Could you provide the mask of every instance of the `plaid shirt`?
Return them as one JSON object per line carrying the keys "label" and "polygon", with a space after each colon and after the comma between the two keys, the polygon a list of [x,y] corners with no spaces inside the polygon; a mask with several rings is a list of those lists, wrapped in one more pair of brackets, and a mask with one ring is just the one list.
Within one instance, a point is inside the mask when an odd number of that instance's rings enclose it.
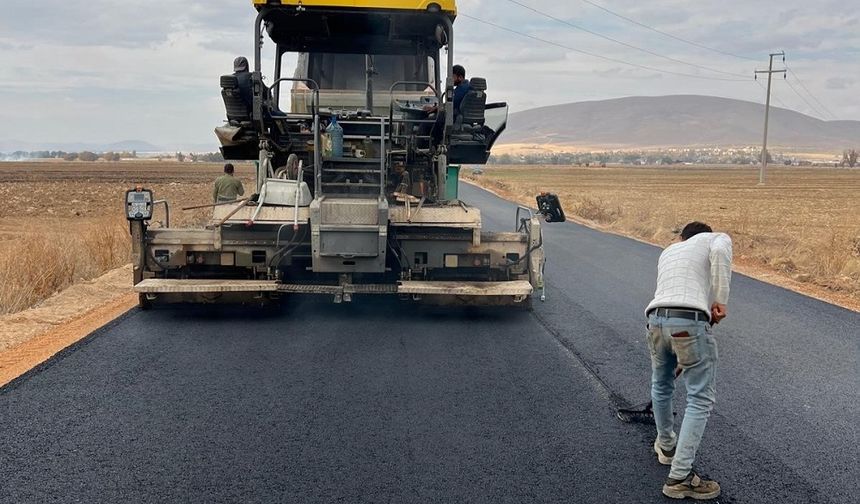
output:
{"label": "plaid shirt", "polygon": [[710,315],[713,302],[727,305],[730,291],[732,256],[732,242],[730,237],[723,233],[701,233],[687,240],[667,247],[661,255],[658,264],[657,286],[654,298],[646,309],[646,313],[655,308],[685,308],[701,310]]}

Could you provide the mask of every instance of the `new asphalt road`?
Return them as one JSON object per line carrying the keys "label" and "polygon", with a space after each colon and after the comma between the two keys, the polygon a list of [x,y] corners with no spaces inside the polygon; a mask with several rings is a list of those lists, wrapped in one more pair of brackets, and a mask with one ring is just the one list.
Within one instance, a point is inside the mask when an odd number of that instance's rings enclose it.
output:
{"label": "new asphalt road", "polygon": [[[546,226],[548,299],[532,312],[427,308],[378,299],[337,306],[321,301],[303,301],[279,311],[216,307],[162,308],[147,312],[133,311],[0,391],[0,502],[502,502],[663,503],[660,487],[667,472],[651,452],[652,428],[622,424],[613,416],[616,405],[647,400],[649,369],[642,310],[653,292],[658,248],[568,223]],[[717,407],[706,432],[696,468],[723,484],[722,503],[856,503],[858,475],[858,392],[858,314],[738,275],[734,279],[729,318],[716,329],[720,353]],[[467,186],[463,198],[483,208],[486,227],[504,230],[514,227],[514,205]],[[677,411],[684,407],[679,389]]]}

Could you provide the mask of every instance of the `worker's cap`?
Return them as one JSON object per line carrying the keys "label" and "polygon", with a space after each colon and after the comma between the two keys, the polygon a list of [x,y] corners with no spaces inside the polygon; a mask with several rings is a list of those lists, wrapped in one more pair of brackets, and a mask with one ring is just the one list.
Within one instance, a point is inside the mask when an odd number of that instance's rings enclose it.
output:
{"label": "worker's cap", "polygon": [[234,66],[234,72],[244,71],[248,71],[249,65],[247,58],[241,56],[236,58],[235,58],[233,66]]}

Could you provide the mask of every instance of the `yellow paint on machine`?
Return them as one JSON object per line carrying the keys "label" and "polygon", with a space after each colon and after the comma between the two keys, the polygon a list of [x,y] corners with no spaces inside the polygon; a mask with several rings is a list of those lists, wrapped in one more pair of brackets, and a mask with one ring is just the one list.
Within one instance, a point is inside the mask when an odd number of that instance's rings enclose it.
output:
{"label": "yellow paint on machine", "polygon": [[[280,4],[284,6],[298,7],[300,5],[306,7],[362,8],[367,9],[394,10],[408,10],[425,11],[432,4],[438,4],[442,11],[455,14],[457,13],[456,0],[281,0]],[[255,7],[260,8],[269,4],[269,0],[252,0]]]}

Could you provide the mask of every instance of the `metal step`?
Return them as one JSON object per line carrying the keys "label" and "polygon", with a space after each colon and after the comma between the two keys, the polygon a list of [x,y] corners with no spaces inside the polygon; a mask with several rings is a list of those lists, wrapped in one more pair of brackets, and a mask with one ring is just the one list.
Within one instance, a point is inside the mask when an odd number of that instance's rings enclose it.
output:
{"label": "metal step", "polygon": [[366,158],[344,157],[332,157],[328,158],[324,158],[323,161],[325,163],[341,163],[364,164],[370,164],[381,165],[383,159],[377,158]]}
{"label": "metal step", "polygon": [[357,183],[345,182],[341,183],[325,182],[320,183],[322,186],[341,187],[369,187],[378,188],[382,185],[379,183]]}
{"label": "metal step", "polygon": [[134,286],[134,292],[149,294],[186,293],[273,292],[314,295],[334,295],[349,294],[386,295],[399,294],[420,295],[481,296],[527,296],[533,294],[533,288],[528,281],[491,282],[423,281],[402,281],[397,284],[348,284],[344,285],[280,284],[275,281],[245,280],[158,279],[146,279]]}
{"label": "metal step", "polygon": [[365,139],[376,140],[381,140],[385,137],[381,137],[377,135],[376,136],[372,135],[355,135],[345,134],[343,139],[350,140],[361,140]]}
{"label": "metal step", "polygon": [[244,280],[223,280],[215,279],[211,280],[191,279],[145,279],[133,287],[135,292],[148,294],[167,293],[214,293],[237,292],[278,292],[278,283],[274,281]]}
{"label": "metal step", "polygon": [[401,281],[397,292],[403,294],[424,295],[482,296],[527,296],[533,294],[533,288],[529,281],[487,282],[430,281]]}
{"label": "metal step", "polygon": [[322,173],[352,173],[375,174],[380,174],[381,169],[376,169],[356,168],[352,169],[348,168],[323,168]]}

